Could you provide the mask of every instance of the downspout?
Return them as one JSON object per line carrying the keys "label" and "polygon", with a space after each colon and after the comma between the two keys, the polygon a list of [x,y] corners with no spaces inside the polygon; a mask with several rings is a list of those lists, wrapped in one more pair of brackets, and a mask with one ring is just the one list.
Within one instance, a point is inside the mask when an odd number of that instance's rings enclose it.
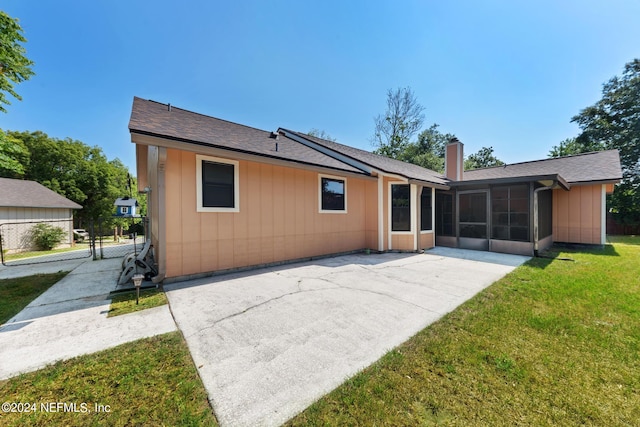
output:
{"label": "downspout", "polygon": [[546,190],[550,190],[553,189],[553,186],[547,186],[545,187],[541,187],[534,190],[533,200],[534,214],[534,256],[537,257],[540,255],[538,253],[539,249],[539,217],[538,196],[538,192]]}
{"label": "downspout", "polygon": [[157,179],[157,193],[156,197],[157,203],[156,210],[157,214],[158,238],[159,247],[156,254],[158,265],[158,275],[152,278],[153,284],[158,284],[162,282],[166,276],[166,205],[165,201],[166,195],[166,187],[165,178],[167,155],[167,149],[164,147],[158,147]]}
{"label": "downspout", "polygon": [[377,191],[378,195],[377,199],[378,221],[378,252],[384,252],[384,196],[383,175],[379,173],[378,178],[378,186]]}

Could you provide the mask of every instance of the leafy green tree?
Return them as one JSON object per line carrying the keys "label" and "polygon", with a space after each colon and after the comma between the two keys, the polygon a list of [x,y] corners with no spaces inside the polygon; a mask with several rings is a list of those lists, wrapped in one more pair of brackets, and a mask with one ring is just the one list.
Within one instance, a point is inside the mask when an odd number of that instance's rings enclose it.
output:
{"label": "leafy green tree", "polygon": [[575,140],[583,147],[587,147],[586,151],[594,151],[604,149],[619,149],[623,173],[623,181],[617,185],[614,193],[610,199],[611,210],[619,222],[630,225],[640,224],[640,59],[635,59],[625,65],[622,76],[615,76],[603,85],[602,98],[593,105],[584,109],[571,119],[581,127],[581,134]]}
{"label": "leafy green tree", "polygon": [[560,157],[579,154],[589,152],[595,151],[599,151],[604,149],[604,145],[599,143],[599,146],[589,145],[584,145],[579,142],[576,138],[567,138],[559,143],[557,146],[553,146],[549,153],[549,157],[555,158]]}
{"label": "leafy green tree", "polygon": [[404,150],[400,152],[397,158],[400,160],[412,163],[440,173],[444,173],[444,159],[446,146],[455,135],[449,133],[445,134],[438,130],[439,124],[433,124],[427,129],[421,132],[418,136],[417,141],[406,144]]}
{"label": "leafy green tree", "polygon": [[81,226],[88,224],[88,220],[99,217],[111,219],[114,212],[114,202],[116,198],[129,195],[128,185],[128,169],[117,159],[109,161],[98,146],[91,147],[79,141],[68,138],[63,140],[52,138],[40,131],[34,132],[8,132],[7,135],[20,142],[28,150],[30,162],[23,166],[25,170],[23,178],[36,181],[58,193],[83,206],[83,209],[76,212],[77,223]]}
{"label": "leafy green tree", "polygon": [[412,136],[416,134],[422,126],[424,119],[424,107],[418,103],[413,91],[409,87],[393,90],[389,89],[387,93],[387,109],[384,115],[379,115],[374,119],[375,127],[373,142],[376,147],[375,153],[398,159],[409,143]]}
{"label": "leafy green tree", "polygon": [[14,85],[29,79],[34,73],[32,69],[33,62],[25,56],[26,50],[22,45],[26,40],[23,35],[23,31],[17,19],[12,18],[3,11],[0,11],[0,111],[7,112],[3,105],[11,105],[6,96],[7,92],[20,101],[22,99],[14,89]]}
{"label": "leafy green tree", "polygon": [[0,129],[0,177],[15,178],[21,178],[25,172],[25,168],[29,163],[29,152],[22,142],[13,138]]}
{"label": "leafy green tree", "polygon": [[504,165],[505,163],[497,158],[493,153],[493,147],[482,147],[479,151],[475,153],[470,155],[465,159],[464,166],[464,170],[470,170]]}
{"label": "leafy green tree", "polygon": [[317,129],[316,128],[312,128],[307,134],[311,136],[323,139],[334,142],[338,141],[337,140],[329,135],[326,131]]}

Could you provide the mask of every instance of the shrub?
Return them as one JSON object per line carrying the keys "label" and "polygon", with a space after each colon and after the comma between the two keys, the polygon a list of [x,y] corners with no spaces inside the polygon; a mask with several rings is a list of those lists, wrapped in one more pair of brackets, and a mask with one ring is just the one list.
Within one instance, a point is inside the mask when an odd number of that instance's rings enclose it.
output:
{"label": "shrub", "polygon": [[63,241],[67,234],[67,233],[63,228],[55,227],[52,225],[44,223],[40,223],[31,228],[32,241],[37,248],[41,250],[51,250]]}

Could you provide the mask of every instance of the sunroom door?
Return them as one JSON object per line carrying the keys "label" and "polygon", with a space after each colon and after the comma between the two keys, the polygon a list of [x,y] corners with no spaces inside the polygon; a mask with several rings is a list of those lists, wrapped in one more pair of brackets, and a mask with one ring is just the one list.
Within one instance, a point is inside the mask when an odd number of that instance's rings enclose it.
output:
{"label": "sunroom door", "polygon": [[479,250],[489,250],[488,197],[488,190],[458,192],[458,246],[461,248]]}

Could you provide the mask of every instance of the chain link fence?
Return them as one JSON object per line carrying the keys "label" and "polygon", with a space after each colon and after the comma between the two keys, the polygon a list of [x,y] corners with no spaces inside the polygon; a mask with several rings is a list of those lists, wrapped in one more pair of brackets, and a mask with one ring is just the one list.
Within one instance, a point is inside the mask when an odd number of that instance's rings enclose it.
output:
{"label": "chain link fence", "polygon": [[141,251],[145,243],[145,238],[147,226],[147,219],[144,217],[136,218],[118,218],[115,222],[113,218],[99,218],[93,222],[93,235],[95,251],[94,254],[94,259],[118,258],[122,258],[129,254],[136,254]]}
{"label": "chain link fence", "polygon": [[148,223],[145,217],[139,218],[99,218],[90,222],[87,229],[73,229],[74,223],[72,219],[55,220],[28,221],[5,223],[0,223],[0,259],[3,265],[8,267],[88,258],[93,256],[93,260],[111,258],[122,258],[130,254],[137,254],[142,250],[145,243],[145,233]]}
{"label": "chain link fence", "polygon": [[4,223],[0,223],[0,258],[3,265],[8,266],[26,265],[40,263],[64,261],[91,257],[93,252],[90,235],[82,230],[74,230],[72,219],[65,220],[57,219],[55,220],[27,221]]}

